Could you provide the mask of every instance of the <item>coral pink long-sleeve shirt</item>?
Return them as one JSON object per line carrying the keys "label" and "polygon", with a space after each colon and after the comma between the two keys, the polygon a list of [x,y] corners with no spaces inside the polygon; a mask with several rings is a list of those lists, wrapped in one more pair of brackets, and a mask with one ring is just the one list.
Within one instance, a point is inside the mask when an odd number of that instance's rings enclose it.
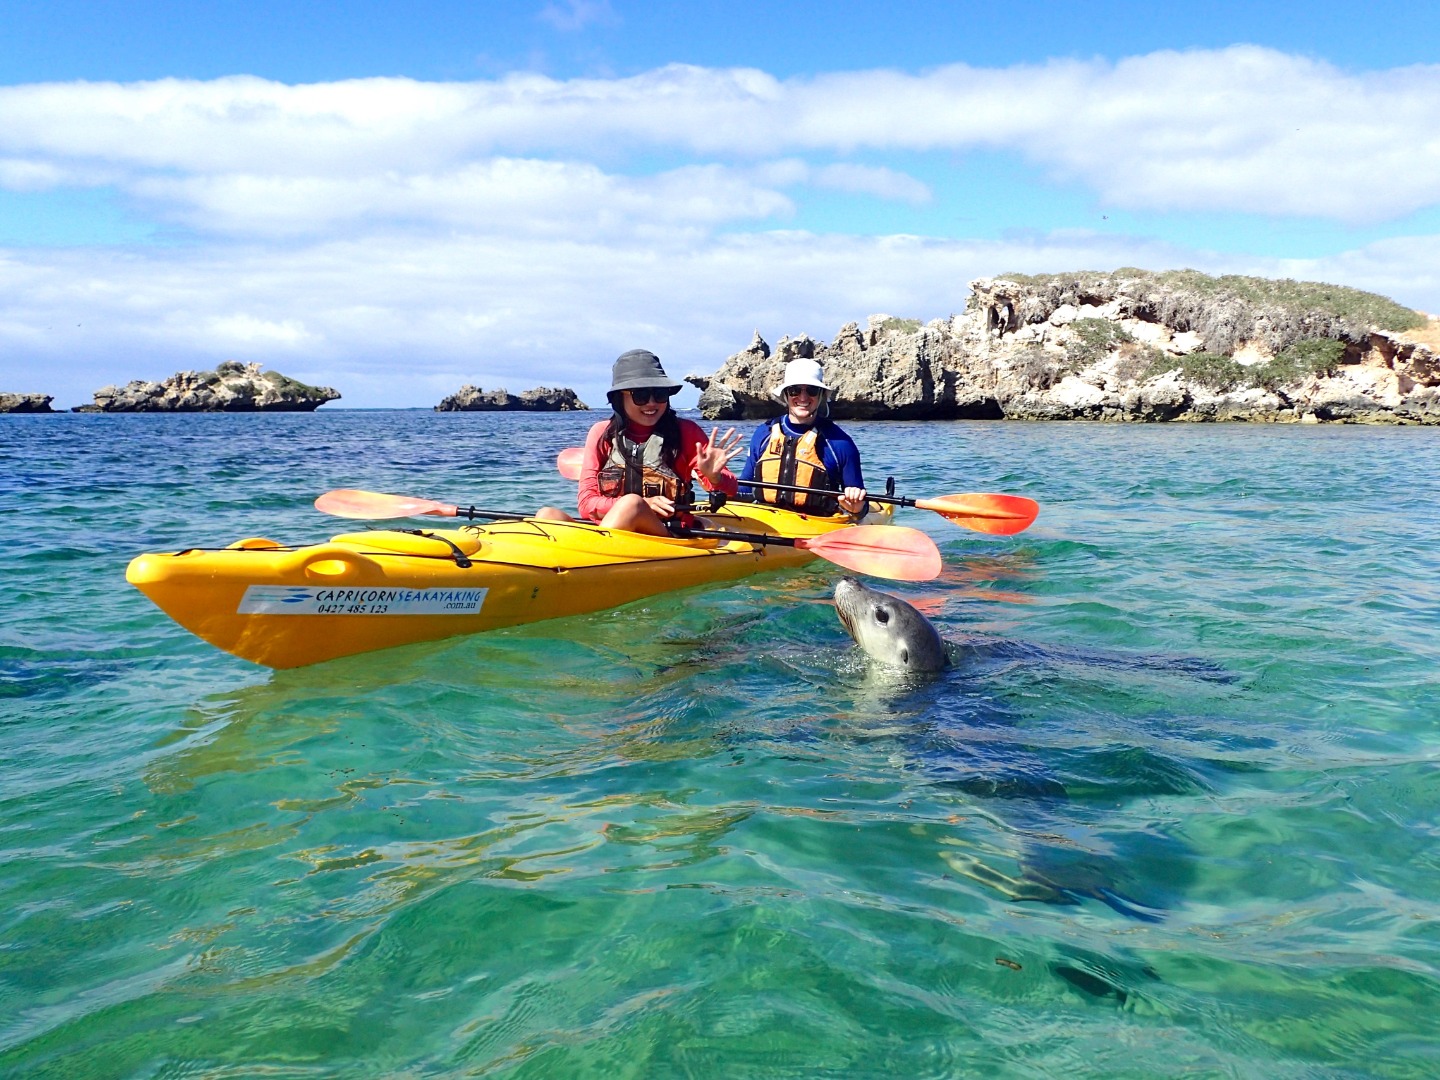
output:
{"label": "coral pink long-sleeve shirt", "polygon": [[[597,475],[604,464],[600,448],[602,436],[608,425],[608,420],[595,423],[588,432],[579,483],[578,508],[581,517],[593,521],[600,521],[617,500],[600,494]],[[706,491],[719,489],[729,496],[736,496],[738,489],[738,479],[727,469],[722,469],[718,484],[713,485],[694,468],[697,457],[709,444],[709,440],[701,427],[693,421],[679,417],[681,440],[674,471],[681,477],[695,477]],[[635,442],[641,443],[648,439],[655,428],[627,424],[625,436]]]}

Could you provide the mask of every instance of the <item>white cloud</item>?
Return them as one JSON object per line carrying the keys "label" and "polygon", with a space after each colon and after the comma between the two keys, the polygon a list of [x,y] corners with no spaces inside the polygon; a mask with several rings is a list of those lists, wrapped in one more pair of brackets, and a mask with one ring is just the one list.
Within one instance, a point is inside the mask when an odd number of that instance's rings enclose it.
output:
{"label": "white cloud", "polygon": [[225,351],[238,349],[249,350],[255,347],[286,350],[318,342],[318,338],[307,330],[297,317],[280,322],[243,313],[212,316],[202,327],[202,334],[212,347]]}
{"label": "white cloud", "polygon": [[603,235],[660,228],[710,228],[738,220],[759,219],[791,213],[794,205],[785,195],[753,181],[743,172],[716,165],[694,165],[646,177],[612,176],[591,164],[501,158],[484,161],[441,173],[383,173],[348,178],[232,174],[183,178],[147,177],[128,186],[129,192],[155,204],[156,212],[200,229],[256,236],[318,235],[403,226],[438,225],[482,232]]}
{"label": "white cloud", "polygon": [[930,201],[933,193],[928,185],[901,171],[881,166],[868,166],[846,163],[814,165],[800,158],[785,158],[763,162],[748,170],[758,183],[781,188],[812,187],[873,196],[880,199],[920,205]]}
{"label": "white cloud", "polygon": [[45,160],[0,159],[0,188],[18,192],[28,192],[49,190],[66,182],[67,172]]}
{"label": "white cloud", "polygon": [[1063,61],[991,70],[955,65],[919,74],[880,70],[785,80],[747,69],[711,70],[676,64],[629,78],[557,80],[529,74],[464,84],[377,78],[295,87],[244,76],[197,83],[174,79],[124,85],[78,83],[0,88],[0,150],[11,162],[62,169],[102,163],[141,176],[156,172],[193,176],[257,175],[343,178],[445,174],[493,157],[623,160],[645,152],[689,156],[694,164],[730,164],[796,154],[844,157],[855,152],[1004,150],[1022,156],[1068,182],[1084,184],[1115,208],[1297,214],[1357,223],[1397,217],[1440,201],[1440,142],[1425,134],[1440,129],[1440,65],[1349,74],[1325,63],[1249,45],[1221,50],[1153,54],[1112,63]]}
{"label": "white cloud", "polygon": [[917,205],[929,202],[932,196],[929,186],[903,173],[889,168],[839,163],[815,169],[814,182],[817,186],[851,193],[872,195],[882,199],[902,201]]}

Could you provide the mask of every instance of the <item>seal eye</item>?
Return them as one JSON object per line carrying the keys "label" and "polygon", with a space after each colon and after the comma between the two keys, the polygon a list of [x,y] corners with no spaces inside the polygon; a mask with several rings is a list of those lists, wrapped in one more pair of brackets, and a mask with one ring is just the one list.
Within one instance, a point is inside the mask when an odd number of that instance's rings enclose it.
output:
{"label": "seal eye", "polygon": [[875,620],[882,625],[888,623],[889,615],[887,611],[883,608],[875,608]]}

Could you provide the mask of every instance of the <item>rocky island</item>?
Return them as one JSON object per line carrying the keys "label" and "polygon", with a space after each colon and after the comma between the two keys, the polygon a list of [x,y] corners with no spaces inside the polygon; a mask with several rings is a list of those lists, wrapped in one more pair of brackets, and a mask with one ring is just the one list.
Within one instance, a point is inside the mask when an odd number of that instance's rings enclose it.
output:
{"label": "rocky island", "polygon": [[590,408],[569,388],[538,387],[516,396],[501,388],[488,392],[467,384],[455,394],[443,399],[435,408],[436,412],[459,411],[586,411]]}
{"label": "rocky island", "polygon": [[789,360],[803,356],[821,361],[834,394],[835,418],[1319,422],[1440,424],[1440,323],[1373,293],[1325,284],[1173,271],[1160,273],[1128,268],[1108,273],[1087,272],[1039,276],[1010,275],[973,281],[964,313],[926,323],[880,315],[845,325],[828,345],[804,335],[782,338],[773,351],[757,332],[749,347],[728,358],[716,374],[685,377],[702,392],[698,409],[709,419],[757,419],[779,411],[769,392]]}
{"label": "rocky island", "polygon": [[57,411],[51,408],[52,395],[23,393],[0,393],[0,413],[51,413]]}
{"label": "rocky island", "polygon": [[94,404],[76,407],[73,411],[115,413],[144,412],[310,412],[326,402],[339,399],[341,395],[332,388],[309,386],[272,371],[262,371],[260,364],[228,361],[218,365],[214,371],[183,371],[161,382],[132,381],[123,387],[108,386],[94,392]]}

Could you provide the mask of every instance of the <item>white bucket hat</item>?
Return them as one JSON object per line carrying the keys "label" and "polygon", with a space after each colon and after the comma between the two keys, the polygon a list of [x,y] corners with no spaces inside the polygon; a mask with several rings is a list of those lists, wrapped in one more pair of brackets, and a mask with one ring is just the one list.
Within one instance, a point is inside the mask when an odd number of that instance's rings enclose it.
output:
{"label": "white bucket hat", "polygon": [[816,360],[800,358],[789,361],[784,370],[782,381],[772,388],[772,397],[782,404],[786,403],[784,388],[791,386],[815,386],[828,393],[830,388],[823,380],[823,369]]}

